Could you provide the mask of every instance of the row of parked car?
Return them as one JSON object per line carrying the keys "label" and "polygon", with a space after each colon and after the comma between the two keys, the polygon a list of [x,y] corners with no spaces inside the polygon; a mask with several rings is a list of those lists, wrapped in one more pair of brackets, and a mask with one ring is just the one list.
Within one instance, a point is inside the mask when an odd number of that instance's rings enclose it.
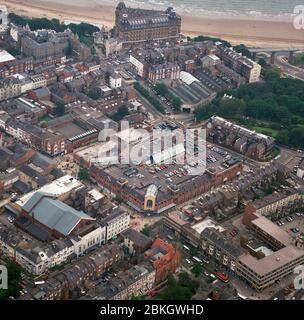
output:
{"label": "row of parked car", "polygon": [[[295,218],[291,215],[289,216],[288,216],[285,218],[285,222],[284,221],[283,219],[282,219],[276,222],[278,224],[276,225],[283,226],[285,223],[286,222],[292,222],[294,219]],[[294,216],[300,217],[304,215],[304,213],[298,212],[294,214],[296,215]]]}
{"label": "row of parked car", "polygon": [[290,228],[290,230],[294,233],[298,233],[301,231],[299,229],[295,227],[296,228]]}

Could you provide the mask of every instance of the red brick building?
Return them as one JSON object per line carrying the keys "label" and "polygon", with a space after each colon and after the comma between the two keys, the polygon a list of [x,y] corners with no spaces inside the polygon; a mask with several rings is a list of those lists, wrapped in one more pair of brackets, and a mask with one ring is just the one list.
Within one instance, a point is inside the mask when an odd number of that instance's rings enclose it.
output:
{"label": "red brick building", "polygon": [[33,100],[37,102],[40,101],[49,101],[51,97],[51,93],[47,87],[42,87],[44,88],[38,88],[40,89],[33,90],[28,93],[28,97]]}
{"label": "red brick building", "polygon": [[157,238],[152,245],[152,248],[146,251],[144,255],[146,259],[150,259],[156,271],[155,280],[155,284],[158,284],[166,280],[170,273],[175,273],[177,269],[181,262],[181,255],[179,251],[172,243],[168,243],[161,239]]}
{"label": "red brick building", "polygon": [[[197,196],[209,191],[214,187],[219,186],[228,181],[236,177],[242,170],[242,163],[238,162],[223,171],[213,171],[210,169],[203,174],[187,180],[177,186],[169,186],[159,191],[156,197],[155,210],[156,212],[160,212],[176,204],[181,204],[192,199]],[[132,206],[134,205],[140,211],[145,212],[145,194],[148,187],[136,188],[132,187],[132,184],[126,183],[124,179],[117,179],[111,169],[107,170],[93,166],[90,169],[91,177],[104,187],[124,200],[124,201]],[[87,161],[76,156],[75,161],[84,165],[88,165]]]}
{"label": "red brick building", "polygon": [[5,63],[0,65],[0,77],[3,78],[16,74],[21,73],[27,72],[33,70],[33,59],[31,58],[24,58],[26,59],[8,61],[8,62]]}
{"label": "red brick building", "polygon": [[135,89],[133,88],[135,87],[130,86],[126,88],[126,100],[129,102],[134,101],[137,97],[137,93]]}

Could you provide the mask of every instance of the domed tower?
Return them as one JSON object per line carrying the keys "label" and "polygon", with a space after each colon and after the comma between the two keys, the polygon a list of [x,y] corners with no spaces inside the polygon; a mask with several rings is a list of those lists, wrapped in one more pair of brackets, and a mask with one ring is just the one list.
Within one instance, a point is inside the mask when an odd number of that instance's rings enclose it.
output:
{"label": "domed tower", "polygon": [[120,26],[121,23],[125,23],[124,22],[123,20],[125,19],[124,17],[127,12],[127,8],[124,2],[119,2],[117,6],[115,12],[115,23],[114,34],[118,35],[119,34]]}
{"label": "domed tower", "polygon": [[122,2],[118,3],[118,4],[115,11],[115,15],[116,21],[114,22],[118,23],[121,16],[122,16],[123,12],[125,12],[127,8],[124,2]]}
{"label": "domed tower", "polygon": [[126,8],[126,6],[124,2],[119,2],[117,6],[116,10],[122,10]]}
{"label": "domed tower", "polygon": [[165,14],[171,14],[169,13],[175,12],[173,7],[168,7],[165,12],[167,13]]}
{"label": "domed tower", "polygon": [[155,211],[156,205],[156,198],[158,193],[158,189],[156,185],[152,184],[147,188],[147,190],[145,195],[144,204],[144,210],[147,211]]}

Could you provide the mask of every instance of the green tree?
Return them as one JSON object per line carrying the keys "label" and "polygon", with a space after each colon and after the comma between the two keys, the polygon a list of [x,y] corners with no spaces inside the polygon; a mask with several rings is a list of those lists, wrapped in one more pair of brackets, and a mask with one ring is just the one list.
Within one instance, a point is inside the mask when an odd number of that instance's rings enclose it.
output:
{"label": "green tree", "polygon": [[79,37],[83,36],[85,37],[92,36],[94,32],[98,32],[100,29],[97,27],[93,25],[87,23],[83,23],[77,24],[72,23],[67,26],[72,32],[77,33]]}
{"label": "green tree", "polygon": [[186,287],[182,287],[177,285],[176,286],[168,287],[163,291],[159,294],[157,298],[163,300],[190,300],[193,294],[192,294],[190,289]]}
{"label": "green tree", "polygon": [[193,294],[194,294],[199,286],[199,283],[196,281],[192,279],[191,279],[190,275],[186,272],[181,272],[178,276],[178,284],[184,287],[188,287]]}
{"label": "green tree", "polygon": [[275,81],[279,81],[280,79],[280,70],[276,68],[272,68],[271,70],[267,71],[264,77],[267,83],[268,82]]}
{"label": "green tree", "polygon": [[296,54],[294,58],[294,64],[297,65],[304,65],[304,53],[298,53],[300,54]]}
{"label": "green tree", "polygon": [[149,227],[146,223],[141,231],[141,233],[142,233],[147,236],[149,237],[150,236],[150,232]]}
{"label": "green tree", "polygon": [[209,118],[209,117],[213,114],[208,112],[208,107],[206,105],[202,105],[202,106],[195,108],[194,112],[194,116],[197,121],[205,120]]}
{"label": "green tree", "polygon": [[292,128],[289,132],[289,140],[292,145],[301,147],[302,149],[304,146],[304,127],[298,127],[296,128]]}
{"label": "green tree", "polygon": [[164,97],[168,95],[169,91],[167,85],[164,83],[160,83],[156,85],[155,88],[156,93]]}
{"label": "green tree", "polygon": [[25,26],[28,24],[31,30],[45,29],[49,29],[54,30],[57,32],[62,32],[68,28],[74,33],[78,35],[80,40],[84,43],[89,46],[93,44],[93,36],[92,38],[94,32],[98,32],[100,29],[92,24],[84,23],[77,24],[73,23],[66,25],[62,23],[57,19],[52,19],[50,20],[46,18],[30,18],[19,16],[11,12],[9,15],[10,20],[15,24],[21,26]]}
{"label": "green tree", "polygon": [[259,64],[262,66],[260,67],[264,67],[263,68],[267,66],[267,63],[265,59],[264,58],[260,58],[258,61],[258,65]]}
{"label": "green tree", "polygon": [[99,96],[96,91],[97,90],[91,89],[87,92],[87,96],[93,100],[98,100]]}
{"label": "green tree", "polygon": [[199,285],[198,282],[194,281],[190,278],[189,274],[185,272],[183,272],[178,275],[178,281],[170,274],[168,277],[167,283],[167,287],[157,296],[157,299],[170,300],[189,300],[195,294],[197,289]]}
{"label": "green tree", "polygon": [[86,168],[80,168],[78,173],[78,177],[81,181],[86,180],[88,180],[90,175],[89,174],[89,170]]}
{"label": "green tree", "polygon": [[129,115],[128,107],[127,107],[123,105],[123,106],[120,107],[112,117],[111,115],[112,120],[118,122],[122,120],[126,115]]}
{"label": "green tree", "polygon": [[191,279],[188,273],[186,272],[181,272],[178,276],[178,282],[180,285],[185,287],[189,285],[192,280]]}
{"label": "green tree", "polygon": [[159,100],[152,96],[150,96],[149,92],[143,87],[141,86],[139,82],[135,82],[137,83],[134,83],[134,88],[156,108],[159,112],[164,114],[165,113],[165,109],[164,108],[160,102]]}
{"label": "green tree", "polygon": [[18,297],[21,290],[22,289],[20,284],[21,280],[21,277],[22,269],[19,265],[12,261],[9,261],[6,265],[8,272],[8,289],[0,289],[0,300],[6,300],[11,296],[15,297],[16,298]]}
{"label": "green tree", "polygon": [[131,300],[145,300],[145,296],[133,296],[132,295]]}
{"label": "green tree", "polygon": [[112,202],[115,202],[120,205],[123,201],[123,199],[118,196],[116,196],[112,198]]}
{"label": "green tree", "polygon": [[196,42],[210,41],[215,42],[222,42],[225,46],[230,47],[231,47],[231,44],[227,41],[219,38],[211,37],[202,35],[198,35],[200,36],[197,36],[191,39],[191,37],[188,37],[188,39]]}
{"label": "green tree", "polygon": [[233,117],[237,114],[241,116],[243,116],[245,113],[246,104],[245,103],[242,99],[232,98],[234,99],[221,99],[219,102],[219,114],[224,117],[230,118]]}
{"label": "green tree", "polygon": [[57,104],[55,108],[55,114],[59,116],[63,116],[65,113],[65,107],[64,103],[60,102],[58,103]]}
{"label": "green tree", "polygon": [[251,53],[247,47],[243,44],[241,44],[234,47],[234,49],[235,51],[240,53],[244,56],[248,57],[248,58],[252,59],[253,57]]}
{"label": "green tree", "polygon": [[171,100],[172,105],[173,107],[176,111],[180,111],[181,109],[182,104],[182,100],[178,97],[177,96],[173,96]]}
{"label": "green tree", "polygon": [[199,277],[201,274],[203,270],[203,268],[201,264],[199,263],[195,263],[192,267],[191,272],[196,276],[194,277]]}

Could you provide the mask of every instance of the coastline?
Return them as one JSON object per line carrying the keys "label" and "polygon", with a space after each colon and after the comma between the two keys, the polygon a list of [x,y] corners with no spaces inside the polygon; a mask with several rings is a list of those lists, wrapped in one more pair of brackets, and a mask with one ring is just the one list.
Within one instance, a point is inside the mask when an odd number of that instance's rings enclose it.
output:
{"label": "coastline", "polygon": [[[194,36],[202,34],[208,36],[218,37],[229,41],[233,44],[238,44],[242,43],[248,46],[255,47],[304,47],[304,30],[294,30],[292,22],[288,21],[279,21],[275,19],[259,19],[255,17],[227,17],[224,15],[204,16],[190,16],[182,13],[182,33],[185,35]],[[85,5],[78,3],[71,5],[54,2],[38,0],[2,0],[0,3],[6,5],[10,11],[20,15],[35,17],[57,18],[62,21],[81,21],[99,25],[103,25],[108,28],[113,27],[114,23],[114,19],[115,5],[99,4]]]}

